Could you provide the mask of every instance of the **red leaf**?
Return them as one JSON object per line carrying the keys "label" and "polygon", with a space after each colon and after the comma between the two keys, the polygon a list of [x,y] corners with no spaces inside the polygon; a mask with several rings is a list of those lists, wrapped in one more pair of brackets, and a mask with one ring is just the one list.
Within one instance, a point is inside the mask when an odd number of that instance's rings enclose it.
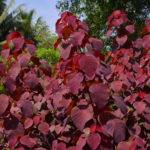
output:
{"label": "red leaf", "polygon": [[27,48],[27,50],[31,53],[29,54],[34,55],[36,51],[36,49],[35,45],[31,44],[26,44]]}
{"label": "red leaf", "polygon": [[107,125],[107,131],[113,138],[114,136],[114,140],[117,144],[118,143],[124,140],[125,138],[126,125],[122,120],[118,119],[111,119],[113,120],[109,120],[106,125]]}
{"label": "red leaf", "polygon": [[81,68],[86,74],[88,78],[92,80],[95,74],[97,66],[97,61],[95,57],[93,56],[87,56],[85,55],[79,59],[79,64]]}
{"label": "red leaf", "polygon": [[133,141],[129,141],[127,142],[120,142],[117,147],[118,149],[119,150],[135,150],[137,146],[135,142]]}
{"label": "red leaf", "polygon": [[146,103],[142,102],[135,102],[133,105],[135,109],[136,109],[139,114],[141,114],[144,110],[146,106]]}
{"label": "red leaf", "polygon": [[121,12],[120,10],[117,10],[113,12],[114,17],[117,18],[120,16]]}
{"label": "red leaf", "polygon": [[148,28],[146,26],[144,29],[143,27],[142,34],[143,37],[147,35],[148,31]]}
{"label": "red leaf", "polygon": [[32,101],[26,100],[19,100],[17,103],[18,107],[22,108],[23,114],[26,118],[28,118],[32,117],[33,113],[33,106],[31,102]]}
{"label": "red leaf", "polygon": [[39,124],[38,128],[40,132],[46,135],[49,133],[49,124],[45,122],[41,122],[43,123]]}
{"label": "red leaf", "polygon": [[126,14],[121,14],[120,16],[125,23],[128,21],[128,18]]}
{"label": "red leaf", "polygon": [[99,134],[97,133],[94,133],[90,134],[87,138],[87,142],[92,150],[95,150],[97,148],[101,141],[101,138]]}
{"label": "red leaf", "polygon": [[91,43],[92,47],[96,49],[96,50],[100,52],[102,48],[103,44],[101,40],[97,39],[91,37],[89,40]]}
{"label": "red leaf", "polygon": [[50,73],[51,69],[51,68],[48,61],[46,61],[40,60],[40,62]]}
{"label": "red leaf", "polygon": [[83,74],[79,72],[74,72],[76,73],[73,73],[68,76],[67,75],[67,79],[66,82],[70,89],[73,94],[77,94],[78,92],[78,90],[83,79]]}
{"label": "red leaf", "polygon": [[65,26],[61,31],[61,32],[63,36],[64,40],[68,39],[72,30],[69,26]]}
{"label": "red leaf", "polygon": [[29,118],[28,117],[24,124],[24,128],[27,129],[31,127],[33,123],[33,120]]}
{"label": "red leaf", "polygon": [[81,46],[83,39],[85,35],[83,32],[72,32],[70,35],[70,40],[74,46],[79,47],[77,46]]}
{"label": "red leaf", "polygon": [[77,128],[81,131],[84,129],[85,123],[91,119],[92,119],[94,113],[93,112],[92,106],[90,105],[79,105],[75,107],[74,107],[71,112],[71,117],[73,121],[73,122]]}
{"label": "red leaf", "polygon": [[61,38],[57,39],[57,40],[54,45],[54,50],[56,50],[62,39]]}
{"label": "red leaf", "polygon": [[145,94],[144,97],[145,100],[149,103],[150,103],[150,94]]}
{"label": "red leaf", "polygon": [[66,18],[67,22],[68,20],[68,24],[72,26],[73,30],[76,30],[78,26],[76,22],[77,18],[76,16],[69,16],[67,17]]}
{"label": "red leaf", "polygon": [[4,77],[0,80],[3,82],[5,89],[10,93],[8,94],[13,94],[14,90],[15,92],[16,87],[16,83],[14,79],[10,77],[6,76],[8,77]]}
{"label": "red leaf", "polygon": [[121,36],[117,36],[116,39],[117,43],[121,46],[125,45],[124,44],[127,40],[127,35],[119,35]]}
{"label": "red leaf", "polygon": [[91,92],[91,96],[93,100],[93,101],[97,106],[100,110],[102,108],[106,105],[108,98],[109,100],[109,90],[107,86],[101,83],[97,84],[94,84],[90,86],[89,91]]}
{"label": "red leaf", "polygon": [[21,68],[20,67],[20,63],[19,62],[15,60],[13,63],[13,65],[8,71],[9,74],[11,75],[9,76],[16,80],[17,77],[19,73]]}
{"label": "red leaf", "polygon": [[56,149],[59,150],[66,150],[66,144],[62,142],[60,142],[56,145]]}
{"label": "red leaf", "polygon": [[133,25],[129,25],[125,27],[128,32],[132,34],[134,33],[134,26]]}
{"label": "red leaf", "polygon": [[18,60],[20,64],[24,67],[27,67],[30,59],[31,57],[32,56],[28,53],[24,53],[26,54],[21,54],[18,56]]}
{"label": "red leaf", "polygon": [[107,32],[107,38],[110,38],[110,36],[113,31],[113,29],[109,30]]}
{"label": "red leaf", "polygon": [[2,115],[6,110],[8,106],[9,102],[9,98],[6,96],[8,95],[0,94],[0,116],[2,116]]}
{"label": "red leaf", "polygon": [[150,39],[150,35],[146,35],[145,37],[144,35],[143,42],[143,47],[147,50],[148,50],[150,46],[150,41],[149,43]]}
{"label": "red leaf", "polygon": [[38,83],[39,82],[37,77],[36,74],[30,73],[28,73],[24,75],[23,80],[26,86],[31,89],[35,89]]}
{"label": "red leaf", "polygon": [[114,101],[116,105],[121,111],[124,115],[127,115],[128,109],[126,105],[123,100],[123,99],[120,95],[115,93],[115,94],[112,95],[112,96],[114,99]]}
{"label": "red leaf", "polygon": [[118,28],[122,23],[122,19],[115,19],[111,22]]}
{"label": "red leaf", "polygon": [[22,136],[20,140],[20,143],[27,146],[27,147],[32,148],[35,146],[36,142],[35,143],[34,139],[31,138],[27,135],[23,136]]}
{"label": "red leaf", "polygon": [[22,38],[16,38],[12,40],[13,43],[16,48],[16,49],[20,49],[24,43],[24,39]]}
{"label": "red leaf", "polygon": [[39,124],[40,120],[40,116],[35,116],[33,119],[34,124],[37,126]]}
{"label": "red leaf", "polygon": [[9,56],[10,50],[11,49],[6,49],[8,50],[2,50],[1,55],[1,56],[3,59],[4,60]]}
{"label": "red leaf", "polygon": [[111,88],[117,93],[121,90],[122,84],[122,82],[120,81],[113,81],[111,84]]}
{"label": "red leaf", "polygon": [[62,59],[67,60],[71,53],[71,50],[73,46],[72,44],[62,44],[62,45],[59,50],[59,51],[61,58],[64,58]]}

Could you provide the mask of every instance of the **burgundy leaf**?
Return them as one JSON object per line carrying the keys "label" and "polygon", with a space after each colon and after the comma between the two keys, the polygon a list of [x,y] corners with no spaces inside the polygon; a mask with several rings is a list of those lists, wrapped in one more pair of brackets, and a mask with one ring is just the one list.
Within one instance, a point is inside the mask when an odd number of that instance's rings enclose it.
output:
{"label": "burgundy leaf", "polygon": [[18,56],[18,60],[20,64],[24,67],[27,67],[30,59],[31,57],[32,56],[28,53],[24,53],[26,54],[21,54]]}
{"label": "burgundy leaf", "polygon": [[66,150],[66,144],[62,142],[60,142],[56,145],[56,149],[59,150]]}
{"label": "burgundy leaf", "polygon": [[145,100],[149,103],[150,103],[150,94],[145,94],[144,97]]}
{"label": "burgundy leaf", "polygon": [[36,51],[36,49],[35,45],[31,44],[26,44],[27,48],[27,50],[31,53],[29,54],[34,55]]}
{"label": "burgundy leaf", "polygon": [[25,84],[28,88],[33,90],[34,89],[35,89],[38,83],[39,82],[37,77],[36,74],[30,73],[30,72],[26,74],[25,74],[23,78],[23,80]]}
{"label": "burgundy leaf", "polygon": [[27,129],[31,127],[33,123],[33,120],[29,118],[28,117],[24,124],[24,128]]}
{"label": "burgundy leaf", "polygon": [[7,50],[2,50],[1,55],[1,56],[3,59],[4,60],[9,56],[10,50],[11,49],[5,49]]}
{"label": "burgundy leaf", "polygon": [[1,117],[3,113],[4,113],[8,106],[9,102],[9,97],[8,99],[7,95],[3,94],[0,94],[0,115]]}
{"label": "burgundy leaf", "polygon": [[118,28],[122,23],[122,19],[115,19],[111,22]]}
{"label": "burgundy leaf", "polygon": [[96,50],[100,52],[102,48],[103,44],[101,40],[97,39],[91,37],[89,40],[91,43],[92,47],[96,49]]}
{"label": "burgundy leaf", "polygon": [[36,148],[33,150],[47,150],[45,148],[39,147],[40,148]]}
{"label": "burgundy leaf", "polygon": [[127,115],[128,109],[126,105],[123,100],[123,99],[120,95],[115,93],[115,94],[112,95],[113,99],[114,97],[114,102],[116,105],[121,111],[124,115]]}
{"label": "burgundy leaf", "polygon": [[20,49],[24,43],[24,39],[22,38],[16,38],[12,40],[13,43],[16,48],[16,49]]}
{"label": "burgundy leaf", "polygon": [[20,138],[20,143],[27,146],[29,148],[33,148],[34,147],[36,143],[33,138],[31,138],[27,135],[23,136]]}
{"label": "burgundy leaf", "polygon": [[96,104],[98,108],[102,108],[106,105],[107,101],[109,98],[109,90],[107,86],[101,83],[97,84],[94,84],[90,86],[89,90],[91,93],[92,98],[95,103]]}
{"label": "burgundy leaf", "polygon": [[62,44],[62,45],[59,50],[59,51],[61,58],[64,58],[62,59],[67,60],[69,58],[71,51],[71,50],[73,46],[72,44]]}
{"label": "burgundy leaf", "polygon": [[114,136],[114,140],[117,144],[118,143],[124,140],[125,139],[125,135],[126,125],[122,120],[118,119],[111,119],[113,120],[109,120],[106,125],[107,125],[107,131],[113,138]]}
{"label": "burgundy leaf", "polygon": [[18,138],[14,137],[10,139],[8,143],[10,150],[13,150],[15,143],[16,145],[17,139]]}
{"label": "burgundy leaf", "polygon": [[120,48],[118,47],[120,47],[118,43],[111,45],[112,52],[114,52]]}
{"label": "burgundy leaf", "polygon": [[132,34],[134,33],[134,26],[133,25],[129,25],[125,27],[128,32]]}
{"label": "burgundy leaf", "polygon": [[25,150],[25,148],[21,147],[17,148],[14,150]]}
{"label": "burgundy leaf", "polygon": [[117,43],[121,46],[125,45],[124,44],[127,40],[127,35],[119,35],[121,36],[117,36],[116,39]]}
{"label": "burgundy leaf", "polygon": [[13,66],[9,69],[8,73],[10,74],[10,78],[11,77],[16,80],[16,79],[19,74],[21,68],[20,67],[20,63],[18,61],[14,61],[13,64]]}
{"label": "burgundy leaf", "polygon": [[71,112],[71,117],[73,121],[73,122],[77,128],[81,131],[84,129],[85,123],[91,119],[92,119],[94,113],[93,112],[92,106],[91,105],[87,106],[89,105],[79,105],[75,107],[74,107]]}
{"label": "burgundy leaf", "polygon": [[83,147],[86,143],[86,139],[81,137],[80,137],[76,144],[78,149],[82,149]]}
{"label": "burgundy leaf", "polygon": [[135,48],[141,49],[143,46],[143,39],[139,38],[137,38],[137,39],[132,41],[133,44]]}
{"label": "burgundy leaf", "polygon": [[81,21],[77,23],[80,25],[81,25],[84,30],[88,32],[89,28],[87,24],[84,22]]}
{"label": "burgundy leaf", "polygon": [[148,29],[149,31],[150,29],[150,17],[146,22],[146,26]]}
{"label": "burgundy leaf", "polygon": [[100,144],[101,138],[99,134],[97,133],[93,133],[89,135],[87,139],[87,142],[92,150],[95,150],[98,146]]}
{"label": "burgundy leaf", "polygon": [[40,116],[35,116],[33,119],[34,124],[37,125],[39,124],[40,120]]}
{"label": "burgundy leaf", "polygon": [[149,43],[150,39],[150,35],[146,35],[145,37],[144,35],[143,42],[143,47],[147,50],[148,50],[150,46],[150,41]]}
{"label": "burgundy leaf", "polygon": [[94,75],[96,71],[97,65],[97,61],[95,57],[93,56],[87,56],[85,55],[79,59],[79,64],[81,68],[86,74],[89,79],[93,79]]}
{"label": "burgundy leaf", "polygon": [[28,118],[32,117],[33,113],[33,106],[31,102],[32,101],[26,100],[19,100],[17,103],[18,107],[22,108],[23,115],[27,118]]}
{"label": "burgundy leaf", "polygon": [[6,66],[5,65],[1,60],[0,63],[0,73],[4,74],[5,72]]}
{"label": "burgundy leaf", "polygon": [[49,133],[49,124],[45,122],[41,122],[43,123],[39,124],[38,128],[40,132],[46,135]]}
{"label": "burgundy leaf", "polygon": [[126,23],[128,20],[128,18],[126,14],[122,14],[120,15],[124,22]]}
{"label": "burgundy leaf", "polygon": [[70,35],[70,39],[72,43],[74,46],[78,47],[79,44],[79,47],[82,43],[83,39],[85,35],[83,32],[72,32]]}
{"label": "burgundy leaf", "polygon": [[122,82],[120,81],[113,81],[111,84],[111,88],[117,93],[121,90],[122,84]]}
{"label": "burgundy leaf", "polygon": [[141,101],[142,102],[135,102],[133,105],[135,109],[136,109],[139,114],[141,114],[144,110],[146,106],[146,103],[145,103]]}
{"label": "burgundy leaf", "polygon": [[117,18],[120,16],[121,12],[120,10],[117,10],[113,12],[114,17]]}
{"label": "burgundy leaf", "polygon": [[6,136],[8,139],[9,140],[14,137],[18,135],[22,135],[23,137],[24,133],[24,129],[23,125],[19,122],[20,123],[16,122],[16,119],[13,123],[9,124],[8,125],[6,128],[5,132],[7,136]]}
{"label": "burgundy leaf", "polygon": [[49,62],[41,60],[40,59],[40,63],[50,72],[51,70],[51,66],[50,68]]}
{"label": "burgundy leaf", "polygon": [[83,74],[79,72],[76,72],[72,74],[68,76],[67,75],[67,79],[66,82],[70,89],[73,94],[77,94],[78,92],[78,90],[83,79]]}
{"label": "burgundy leaf", "polygon": [[137,97],[139,95],[137,93],[133,93],[132,95],[131,93],[130,99],[131,100],[129,100],[132,105],[134,101]]}
{"label": "burgundy leaf", "polygon": [[3,77],[1,80],[3,83],[6,90],[7,92],[8,90],[9,94],[13,94],[14,90],[15,92],[16,87],[16,83],[14,79],[8,76],[7,77]]}
{"label": "burgundy leaf", "polygon": [[68,16],[69,17],[66,17],[67,22],[68,20],[68,24],[72,26],[73,30],[77,30],[76,29],[78,26],[76,22],[77,17],[75,16]]}
{"label": "burgundy leaf", "polygon": [[111,29],[107,31],[107,38],[110,38],[110,36],[113,31],[113,29]]}
{"label": "burgundy leaf", "polygon": [[131,124],[133,125],[128,126],[128,130],[131,136],[138,135],[141,133],[141,127],[140,126],[136,124]]}
{"label": "burgundy leaf", "polygon": [[127,142],[120,142],[117,147],[118,149],[119,150],[135,150],[137,145],[136,144],[134,141],[129,141]]}

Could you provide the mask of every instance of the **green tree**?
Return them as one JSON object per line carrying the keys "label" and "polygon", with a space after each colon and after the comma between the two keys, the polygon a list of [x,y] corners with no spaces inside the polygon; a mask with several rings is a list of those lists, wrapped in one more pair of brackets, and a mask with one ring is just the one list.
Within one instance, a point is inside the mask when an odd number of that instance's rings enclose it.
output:
{"label": "green tree", "polygon": [[39,48],[53,49],[54,45],[55,41],[56,43],[57,37],[57,36],[50,31],[49,28],[49,27],[46,23],[46,21],[43,21],[42,18],[40,18],[36,21],[38,22],[36,23],[34,28],[33,28],[36,34],[36,37],[35,35],[34,39],[39,42],[38,45]]}

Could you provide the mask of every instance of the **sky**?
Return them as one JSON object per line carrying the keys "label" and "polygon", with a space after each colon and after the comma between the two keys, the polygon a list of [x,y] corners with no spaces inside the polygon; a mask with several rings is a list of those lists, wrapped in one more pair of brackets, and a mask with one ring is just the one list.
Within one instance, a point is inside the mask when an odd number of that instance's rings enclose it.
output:
{"label": "sky", "polygon": [[[18,6],[22,4],[26,4],[26,7],[25,7],[27,11],[29,11],[33,9],[35,9],[36,13],[34,17],[33,22],[37,22],[36,21],[38,17],[42,17],[45,22],[46,20],[47,26],[48,24],[50,29],[54,34],[55,32],[55,25],[56,21],[60,18],[59,13],[55,6],[57,2],[57,0],[15,0],[15,4],[13,5],[12,9],[14,9]],[[11,2],[9,1],[11,0],[7,0],[7,3]]]}

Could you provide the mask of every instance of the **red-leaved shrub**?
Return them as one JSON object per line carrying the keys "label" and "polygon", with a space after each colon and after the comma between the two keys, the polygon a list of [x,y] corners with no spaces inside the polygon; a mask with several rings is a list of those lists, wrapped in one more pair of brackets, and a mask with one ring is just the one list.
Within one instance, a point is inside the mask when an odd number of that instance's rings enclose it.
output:
{"label": "red-leaved shrub", "polygon": [[[0,149],[8,148],[12,150],[26,150],[30,149],[39,150],[112,150],[146,150],[150,149],[150,56],[148,52],[150,48],[150,35],[147,34],[150,29],[150,19],[146,21],[146,26],[142,32],[142,37],[137,36],[132,22],[128,18],[124,11],[117,10],[112,13],[108,20],[109,31],[106,34],[109,39],[112,33],[117,35],[113,40],[111,47],[113,51],[108,53],[106,58],[101,52],[103,44],[101,40],[93,38],[88,35],[88,26],[83,22],[79,20],[69,12],[63,13],[56,23],[56,32],[59,37],[54,46],[55,50],[62,41],[61,46],[59,50],[60,54],[60,60],[54,67],[52,73],[49,63],[33,56],[36,51],[36,47],[34,46],[33,42],[26,39],[18,32],[13,32],[6,37],[7,42],[3,47],[1,55],[4,60],[7,59],[8,64],[13,57],[14,59],[7,69],[3,62],[0,62],[0,82],[5,87],[7,94],[0,94]],[[7,48],[11,40],[15,48],[11,49]],[[34,66],[29,66],[29,61],[33,62]]]}

